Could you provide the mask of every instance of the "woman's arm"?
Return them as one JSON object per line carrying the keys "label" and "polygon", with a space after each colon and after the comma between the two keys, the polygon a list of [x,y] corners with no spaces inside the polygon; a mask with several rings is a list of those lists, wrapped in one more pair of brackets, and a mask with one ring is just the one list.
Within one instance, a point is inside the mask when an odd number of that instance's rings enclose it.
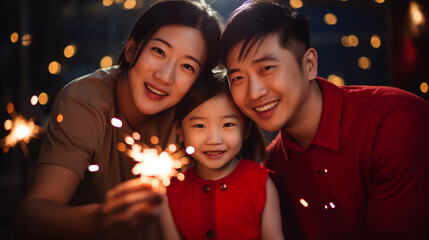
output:
{"label": "woman's arm", "polygon": [[139,179],[124,182],[108,192],[105,202],[100,204],[94,204],[72,207],[67,204],[75,192],[80,182],[80,178],[75,173],[68,169],[57,165],[47,164],[42,164],[37,167],[31,187],[18,208],[15,221],[15,231],[18,239],[86,239],[103,236],[108,236],[113,238],[126,236],[144,227],[144,223],[148,217],[156,214],[160,201],[159,195],[149,190],[148,186],[141,183]]}
{"label": "woman's arm", "polygon": [[272,180],[268,176],[267,180],[267,184],[266,189],[267,197],[264,209],[262,214],[261,227],[261,234],[263,240],[279,240],[284,239],[282,229],[281,216],[278,193]]}

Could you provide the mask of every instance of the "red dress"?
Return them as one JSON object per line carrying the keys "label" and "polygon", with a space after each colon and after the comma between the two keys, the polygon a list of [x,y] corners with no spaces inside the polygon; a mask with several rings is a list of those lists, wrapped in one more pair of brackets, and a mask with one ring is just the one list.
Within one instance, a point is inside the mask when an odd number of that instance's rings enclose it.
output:
{"label": "red dress", "polygon": [[194,167],[189,169],[185,172],[185,180],[181,182],[174,178],[167,189],[167,193],[169,200],[169,204],[174,220],[181,234],[184,239],[261,239],[261,216],[265,205],[266,197],[266,184],[269,170],[250,160],[241,160],[232,173],[221,179],[213,181],[203,179],[196,174]]}

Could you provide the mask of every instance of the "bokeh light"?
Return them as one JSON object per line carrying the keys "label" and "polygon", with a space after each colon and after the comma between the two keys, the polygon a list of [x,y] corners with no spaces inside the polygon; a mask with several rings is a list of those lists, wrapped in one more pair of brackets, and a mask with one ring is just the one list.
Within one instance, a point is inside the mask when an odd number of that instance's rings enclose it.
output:
{"label": "bokeh light", "polygon": [[15,32],[11,34],[10,39],[12,43],[16,43],[18,41],[19,37],[18,33]]}
{"label": "bokeh light", "polygon": [[358,60],[358,64],[360,68],[365,69],[365,70],[370,68],[371,66],[371,62],[369,58],[364,56],[360,57]]}
{"label": "bokeh light", "polygon": [[381,45],[381,40],[379,36],[377,35],[373,35],[371,38],[370,42],[372,47],[375,48],[379,48]]}
{"label": "bokeh light", "polygon": [[423,81],[420,85],[420,91],[423,93],[427,93],[429,89],[428,83],[424,82]]}
{"label": "bokeh light", "polygon": [[133,9],[136,5],[136,3],[137,5],[136,0],[127,0],[124,2],[124,6],[123,4],[124,9],[128,10]]}
{"label": "bokeh light", "polygon": [[70,58],[74,56],[76,54],[76,50],[77,50],[76,46],[71,44],[71,45],[66,46],[64,50],[64,55],[66,58]]}
{"label": "bokeh light", "polygon": [[45,92],[41,92],[43,93],[40,93],[38,99],[39,99],[39,103],[42,105],[43,105],[47,104],[48,100],[49,99],[47,94]]}
{"label": "bokeh light", "polygon": [[328,13],[324,15],[324,20],[326,24],[331,25],[335,25],[337,23],[337,19],[336,15],[335,15],[332,13]]}
{"label": "bokeh light", "polygon": [[289,3],[291,7],[297,9],[302,7],[303,5],[303,4],[302,0],[290,0]]}
{"label": "bokeh light", "polygon": [[25,46],[29,46],[31,44],[32,40],[32,36],[29,34],[24,34],[22,38],[22,45]]}
{"label": "bokeh light", "polygon": [[61,71],[61,66],[57,61],[53,61],[49,64],[48,68],[49,72],[54,75],[56,75],[60,73]]}
{"label": "bokeh light", "polygon": [[108,68],[112,66],[113,62],[112,58],[109,56],[105,56],[105,58],[104,56],[100,62],[101,69],[102,68]]}

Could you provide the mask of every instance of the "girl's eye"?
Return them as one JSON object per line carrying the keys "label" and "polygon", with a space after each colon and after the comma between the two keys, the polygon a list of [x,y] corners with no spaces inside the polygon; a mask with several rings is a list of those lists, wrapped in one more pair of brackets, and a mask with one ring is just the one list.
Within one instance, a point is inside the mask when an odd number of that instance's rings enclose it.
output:
{"label": "girl's eye", "polygon": [[192,65],[188,64],[183,64],[183,66],[185,69],[194,73],[197,71],[195,69]]}
{"label": "girl's eye", "polygon": [[152,50],[157,54],[162,56],[166,56],[165,55],[164,51],[160,48],[156,47],[153,47]]}
{"label": "girl's eye", "polygon": [[234,123],[226,123],[225,122],[224,127],[231,127],[235,125]]}
{"label": "girl's eye", "polygon": [[204,128],[204,125],[202,124],[196,124],[194,125],[193,126],[193,127],[200,128]]}

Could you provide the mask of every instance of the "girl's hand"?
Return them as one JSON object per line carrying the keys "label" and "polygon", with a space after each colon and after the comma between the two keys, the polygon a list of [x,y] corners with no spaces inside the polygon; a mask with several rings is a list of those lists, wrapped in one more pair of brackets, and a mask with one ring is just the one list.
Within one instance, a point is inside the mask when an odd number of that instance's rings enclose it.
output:
{"label": "girl's hand", "polygon": [[99,212],[99,217],[100,221],[99,226],[102,233],[109,238],[114,239],[126,238],[135,234],[143,229],[152,227],[158,220],[162,204],[162,195],[152,190],[152,186],[141,182],[139,178],[137,178],[122,183],[109,191],[106,195],[105,202],[100,205]]}

